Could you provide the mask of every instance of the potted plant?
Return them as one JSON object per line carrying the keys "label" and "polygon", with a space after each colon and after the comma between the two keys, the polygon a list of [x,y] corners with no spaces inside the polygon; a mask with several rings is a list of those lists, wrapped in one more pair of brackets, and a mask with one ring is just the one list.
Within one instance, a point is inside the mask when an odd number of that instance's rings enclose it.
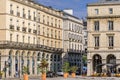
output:
{"label": "potted plant", "polygon": [[2,79],[2,76],[4,72],[2,71],[0,71],[0,79]]}
{"label": "potted plant", "polygon": [[42,75],[41,76],[42,80],[46,80],[46,72],[48,65],[48,61],[47,63],[46,59],[42,59],[40,65],[40,67]]}
{"label": "potted plant", "polygon": [[78,68],[77,66],[72,66],[70,69],[72,73],[72,76],[73,78],[76,77],[76,72]]}
{"label": "potted plant", "polygon": [[23,76],[24,80],[28,80],[28,67],[24,66],[23,69],[24,76],[23,74]]}
{"label": "potted plant", "polygon": [[63,68],[64,76],[63,74],[64,78],[66,78],[68,77],[68,71],[70,70],[69,67],[69,63],[67,62],[66,61],[63,65],[62,70]]}

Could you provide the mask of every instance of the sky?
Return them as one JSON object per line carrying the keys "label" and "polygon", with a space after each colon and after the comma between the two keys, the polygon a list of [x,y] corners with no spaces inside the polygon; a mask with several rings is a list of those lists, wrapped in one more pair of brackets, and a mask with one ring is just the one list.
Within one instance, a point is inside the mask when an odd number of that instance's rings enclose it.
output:
{"label": "sky", "polygon": [[87,15],[87,10],[86,5],[89,3],[97,2],[99,0],[36,0],[37,2],[46,6],[51,6],[56,9],[60,10],[69,9],[73,9],[74,15],[75,16],[82,19],[83,18],[84,20]]}

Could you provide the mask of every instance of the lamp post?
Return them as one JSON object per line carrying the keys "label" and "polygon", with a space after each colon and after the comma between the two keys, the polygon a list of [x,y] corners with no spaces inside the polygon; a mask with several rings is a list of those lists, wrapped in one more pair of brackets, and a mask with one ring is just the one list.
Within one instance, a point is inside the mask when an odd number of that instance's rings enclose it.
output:
{"label": "lamp post", "polygon": [[81,59],[81,75],[82,75],[83,63],[82,59],[82,55],[83,51],[80,51]]}
{"label": "lamp post", "polygon": [[20,67],[21,69],[20,65],[20,61],[21,63],[20,58],[20,52],[19,54],[19,79],[20,77],[20,73],[21,72],[20,69],[21,71]]}

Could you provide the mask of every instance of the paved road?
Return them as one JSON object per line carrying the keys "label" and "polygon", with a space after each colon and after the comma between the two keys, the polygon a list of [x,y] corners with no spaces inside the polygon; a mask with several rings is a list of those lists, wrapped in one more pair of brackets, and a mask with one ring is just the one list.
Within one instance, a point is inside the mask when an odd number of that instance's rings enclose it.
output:
{"label": "paved road", "polygon": [[[75,78],[71,78],[71,77],[64,79],[66,78],[61,77],[49,78],[45,79],[48,80],[120,80],[120,78],[116,77],[82,77],[78,76]],[[40,79],[28,79],[31,80],[42,80]]]}

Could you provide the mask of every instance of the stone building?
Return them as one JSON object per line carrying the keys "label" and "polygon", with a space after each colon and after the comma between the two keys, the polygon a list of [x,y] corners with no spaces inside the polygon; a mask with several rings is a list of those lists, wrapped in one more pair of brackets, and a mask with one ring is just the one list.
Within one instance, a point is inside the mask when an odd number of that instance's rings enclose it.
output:
{"label": "stone building", "polygon": [[87,5],[88,11],[87,21],[88,29],[88,76],[93,74],[95,72],[100,73],[104,72],[107,73],[107,72],[111,73],[115,73],[120,72],[120,65],[119,67],[120,61],[120,30],[119,26],[120,20],[120,0],[101,0],[96,3],[92,3]]}
{"label": "stone building", "polygon": [[36,3],[31,0],[0,0],[0,45],[0,68],[1,72],[3,69],[5,72],[4,77],[8,78],[17,76],[16,75],[16,74],[20,76],[18,77],[21,77],[23,73],[22,70],[23,70],[23,66],[27,66],[29,70],[29,75],[30,75],[34,76],[39,75],[38,66],[40,65],[40,61],[42,58],[46,58],[49,64],[48,70],[56,71],[61,68],[62,56],[63,51],[62,34],[62,27],[63,22],[62,17],[63,16],[61,11],[50,8],[52,7],[47,7],[43,5],[39,4]]}
{"label": "stone building", "polygon": [[82,54],[84,50],[84,46],[83,44],[84,40],[83,35],[83,24],[82,20],[81,20],[78,18],[74,16],[73,15],[72,10],[64,10],[63,13],[63,19],[64,17],[63,22],[63,38],[64,54],[63,61],[68,61],[70,64],[70,66],[79,66],[77,67],[81,68],[81,64]]}

